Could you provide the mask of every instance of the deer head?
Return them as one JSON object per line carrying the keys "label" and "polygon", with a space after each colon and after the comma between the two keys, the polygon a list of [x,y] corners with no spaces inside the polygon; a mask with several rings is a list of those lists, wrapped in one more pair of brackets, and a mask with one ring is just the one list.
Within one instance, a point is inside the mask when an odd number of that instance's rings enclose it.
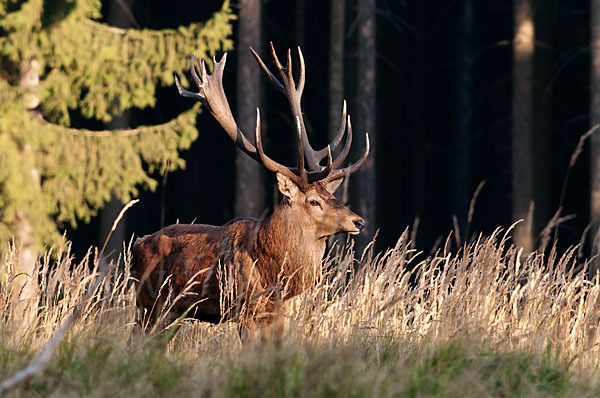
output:
{"label": "deer head", "polygon": [[292,220],[304,230],[311,234],[317,240],[324,239],[336,233],[346,233],[354,235],[359,234],[364,228],[365,221],[334,197],[333,193],[339,184],[340,180],[324,184],[318,181],[312,184],[308,188],[304,189],[283,174],[277,173],[278,187],[284,198],[280,206],[285,208],[289,213]]}
{"label": "deer head", "polygon": [[[212,74],[207,73],[204,62],[200,62],[201,78],[196,72],[194,55],[191,59],[191,75],[199,91],[195,93],[184,89],[175,75],[175,80],[179,95],[197,100],[207,106],[214,117],[241,150],[269,170],[276,173],[279,191],[285,196],[281,205],[290,212],[297,215],[293,220],[309,230],[314,230],[316,239],[322,239],[339,232],[358,234],[364,229],[365,221],[332,196],[345,177],[357,170],[367,158],[369,151],[369,141],[367,133],[365,151],[358,161],[344,168],[341,168],[349,152],[352,141],[352,128],[349,115],[346,114],[346,104],[344,100],[340,126],[334,139],[328,146],[320,150],[314,150],[309,142],[301,110],[301,99],[305,82],[305,65],[302,53],[299,47],[300,75],[297,85],[293,79],[291,61],[291,50],[287,51],[287,65],[283,68],[276,54],[272,43],[270,43],[271,54],[281,80],[270,71],[256,52],[250,49],[258,63],[273,85],[287,97],[296,123],[297,149],[297,167],[285,166],[273,160],[264,153],[261,136],[261,123],[260,112],[257,107],[255,135],[255,145],[250,142],[238,126],[231,112],[223,87],[222,80],[227,54],[218,62],[213,57],[214,69]],[[334,160],[331,156],[346,135],[345,145]]]}

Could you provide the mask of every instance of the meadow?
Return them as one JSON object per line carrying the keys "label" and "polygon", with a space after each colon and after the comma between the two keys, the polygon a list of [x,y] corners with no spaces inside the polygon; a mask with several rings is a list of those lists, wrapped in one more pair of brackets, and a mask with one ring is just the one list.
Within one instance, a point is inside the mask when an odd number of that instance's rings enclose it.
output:
{"label": "meadow", "polygon": [[36,276],[39,286],[24,318],[17,300],[19,249],[10,245],[0,266],[0,382],[0,390],[20,371],[33,363],[40,364],[26,380],[5,389],[6,396],[233,396],[256,397],[282,396],[331,397],[443,396],[447,397],[516,396],[600,396],[599,363],[600,281],[588,278],[587,264],[577,246],[559,254],[553,247],[525,256],[511,244],[510,229],[498,229],[490,236],[481,236],[457,249],[450,237],[436,252],[427,255],[413,247],[408,230],[401,235],[395,247],[379,254],[368,250],[360,256],[354,254],[351,245],[333,248],[325,260],[322,275],[315,287],[292,300],[281,313],[285,326],[281,339],[270,341],[256,340],[242,344],[234,322],[211,325],[182,318],[165,330],[150,330],[141,335],[136,326],[135,291],[129,276],[129,246],[119,268],[105,267],[94,248],[83,261],[75,263],[68,242],[45,253],[39,260]]}

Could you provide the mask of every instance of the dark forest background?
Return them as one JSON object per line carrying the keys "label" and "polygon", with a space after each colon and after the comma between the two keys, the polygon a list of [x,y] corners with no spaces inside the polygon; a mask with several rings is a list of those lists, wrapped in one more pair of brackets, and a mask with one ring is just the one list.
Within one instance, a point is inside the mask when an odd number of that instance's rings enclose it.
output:
{"label": "dark forest background", "polygon": [[[545,0],[528,2],[535,29],[535,48],[529,82],[530,108],[514,111],[520,95],[515,90],[515,16],[522,1],[379,0],[375,2],[376,95],[372,98],[376,130],[368,132],[373,139],[375,219],[369,219],[369,238],[379,228],[378,248],[393,246],[402,232],[417,221],[416,246],[426,252],[459,225],[461,239],[481,232],[488,234],[498,227],[508,228],[516,219],[514,209],[514,180],[524,172],[514,162],[515,118],[525,118],[531,131],[531,173],[533,212],[532,234],[535,240],[558,209],[562,207],[561,215],[576,215],[558,226],[558,243],[562,247],[578,243],[590,221],[590,157],[587,143],[571,169],[568,164],[579,140],[593,124],[590,117],[591,62],[590,57],[590,1]],[[142,236],[174,222],[221,224],[236,216],[236,148],[207,111],[197,118],[200,136],[183,156],[187,163],[186,169],[156,177],[162,183],[156,191],[140,193],[141,202],[129,210],[120,232],[113,240],[119,248],[119,236],[126,240],[133,234]],[[253,45],[268,60],[267,42],[272,41],[281,57],[286,49],[301,46],[306,61],[307,81],[302,103],[312,145],[319,149],[327,144],[329,125],[329,77],[332,2],[317,1],[267,0],[260,3],[262,41]],[[261,108],[267,152],[278,161],[295,165],[294,129],[285,99],[260,75],[261,88],[248,98]],[[125,16],[124,23],[152,29],[172,28],[206,19],[221,7],[222,1],[139,1],[130,2],[132,16]],[[361,117],[360,53],[361,15],[365,1],[346,0],[343,41],[344,93],[353,122]],[[180,97],[174,86],[158,89],[155,109],[130,111],[127,118],[130,126],[165,122],[193,105],[193,101]],[[89,223],[67,232],[77,253],[84,253],[92,242],[102,243],[107,235],[104,219],[112,221],[122,206],[115,202]],[[238,41],[239,20],[234,23],[235,50],[229,53],[223,79],[233,112],[237,114],[239,56],[250,51]],[[259,212],[273,208],[276,195],[273,176],[265,173]],[[367,191],[351,177],[349,205],[358,212],[360,199]],[[121,1],[103,1],[103,16],[124,12]],[[358,138],[365,133],[354,123],[353,161],[364,150]],[[467,224],[469,204],[477,188],[483,182],[469,227]],[[568,172],[568,179],[563,199],[561,193]],[[233,2],[237,14],[242,4]]]}

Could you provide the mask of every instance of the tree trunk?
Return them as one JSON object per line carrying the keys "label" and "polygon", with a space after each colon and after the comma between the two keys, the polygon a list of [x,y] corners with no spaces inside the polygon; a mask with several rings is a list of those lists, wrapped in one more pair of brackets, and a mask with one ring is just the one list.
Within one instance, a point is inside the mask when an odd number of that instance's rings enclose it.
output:
{"label": "tree trunk", "polygon": [[[16,303],[12,314],[15,327],[23,333],[27,332],[35,317],[36,309],[36,304],[33,300],[37,299],[37,279],[35,275],[37,254],[32,228],[27,214],[21,211],[17,211],[15,230],[15,242],[17,246],[18,258],[17,275],[14,280],[13,286]],[[32,113],[36,113],[36,109],[41,100],[34,94],[34,89],[39,83],[39,63],[35,60],[24,60],[20,66],[19,86],[26,94],[26,106]],[[27,144],[23,152],[26,157],[31,159],[31,168],[28,174],[36,183],[41,186],[40,175],[34,164],[34,155]]]}
{"label": "tree trunk", "polygon": [[533,121],[533,140],[532,148],[533,170],[533,195],[535,202],[535,213],[533,219],[533,233],[535,237],[545,227],[556,210],[553,199],[557,199],[551,193],[549,172],[553,167],[551,160],[553,155],[550,146],[550,139],[552,135],[553,118],[552,109],[552,93],[547,89],[552,83],[556,62],[554,52],[557,47],[555,42],[556,30],[553,25],[552,0],[538,0],[535,4],[536,9],[534,13],[535,43],[542,43],[535,46],[533,57],[533,69],[532,94],[533,102],[532,107],[534,116]]}
{"label": "tree trunk", "polygon": [[[113,224],[124,205],[118,198],[113,195],[109,201],[108,201],[99,213],[100,222],[98,240],[97,246],[101,248],[110,234],[110,239],[106,244],[101,261],[106,261],[117,260],[123,248],[123,243],[126,239],[126,234],[127,214],[122,218],[114,232],[110,233]],[[111,3],[108,12],[108,22],[113,26],[125,29],[135,26],[139,27],[132,14],[131,10],[135,0],[124,0]],[[119,116],[114,118],[106,125],[109,130],[126,129],[130,127],[131,114],[128,110]]]}
{"label": "tree trunk", "polygon": [[[412,116],[413,120],[411,137],[412,141],[411,172],[410,191],[407,195],[410,195],[411,214],[423,221],[419,230],[427,232],[426,212],[427,208],[427,191],[429,156],[426,143],[429,139],[428,112],[429,106],[429,89],[427,83],[430,77],[429,49],[433,47],[430,42],[428,22],[427,17],[432,6],[428,0],[420,0],[413,3],[414,9],[415,30],[419,39],[415,44],[415,57],[412,84]],[[412,244],[418,246],[416,241],[417,237],[416,232]]]}
{"label": "tree trunk", "polygon": [[[345,44],[345,0],[333,0],[331,7],[330,30],[329,63],[329,112],[328,121],[329,141],[333,140],[338,130],[341,119],[343,100],[344,102],[344,66]],[[344,204],[348,203],[348,179],[346,179],[338,192],[338,196]]]}
{"label": "tree trunk", "polygon": [[471,45],[474,26],[474,7],[473,0],[462,0],[459,21],[458,66],[457,81],[457,130],[454,148],[454,171],[452,175],[452,206],[459,223],[459,227],[464,240],[468,240],[467,222],[468,208],[470,200],[470,178],[469,174],[470,152],[470,141],[473,89],[472,68],[472,49]]}
{"label": "tree trunk", "polygon": [[[344,65],[345,43],[345,0],[332,0],[331,5],[330,22],[329,63],[329,98],[328,133],[329,141],[332,141],[336,135],[340,124],[342,112],[342,107],[344,99]],[[336,196],[346,205],[349,199],[348,195],[349,179],[346,178],[336,193]],[[348,238],[345,236],[336,236],[329,240],[330,246],[336,242],[338,248],[342,247]]]}
{"label": "tree trunk", "polygon": [[[242,131],[254,131],[256,120],[256,107],[260,107],[262,101],[261,88],[261,72],[251,54],[248,47],[251,47],[260,54],[262,46],[261,23],[261,0],[239,0],[239,18],[237,48],[237,57],[238,61],[237,76],[237,120]],[[251,216],[256,217],[260,216],[264,206],[262,169],[259,164],[240,151],[236,151],[236,183],[235,212],[236,216]],[[247,138],[254,144],[254,134],[249,134]]]}
{"label": "tree trunk", "polygon": [[332,3],[330,25],[329,68],[329,137],[331,141],[334,138],[337,132],[341,118],[341,113],[344,96],[344,53],[345,15],[345,0],[333,0]]}
{"label": "tree trunk", "polygon": [[376,29],[375,0],[359,0],[358,6],[359,18],[358,47],[358,83],[357,96],[359,105],[357,119],[356,148],[363,151],[366,143],[365,132],[368,132],[371,146],[369,157],[356,174],[355,178],[357,193],[355,203],[357,204],[359,213],[367,222],[366,230],[360,235],[357,241],[357,249],[361,250],[372,240],[377,229],[376,210],[376,152],[377,148],[376,137]]}
{"label": "tree trunk", "polygon": [[27,333],[35,317],[36,310],[37,288],[37,279],[35,274],[36,268],[37,251],[35,249],[35,243],[32,234],[32,229],[27,218],[24,214],[19,214],[16,228],[15,243],[17,244],[18,262],[16,275],[13,285],[16,303],[12,314],[14,327],[19,330],[21,334]]}
{"label": "tree trunk", "polygon": [[529,253],[533,248],[532,222],[529,216],[533,201],[534,188],[532,152],[533,111],[532,88],[534,41],[535,35],[531,0],[515,0],[514,7],[514,28],[515,34],[513,46],[513,82],[512,106],[512,221],[525,220],[516,226],[513,236],[514,241],[517,246],[523,249],[524,253]]}
{"label": "tree trunk", "polygon": [[[590,117],[590,122],[593,127],[600,122],[600,0],[592,0],[590,14],[590,28],[591,66]],[[591,142],[590,167],[590,216],[591,222],[590,239],[592,239],[591,250],[591,256],[598,256],[600,245],[600,142],[600,134],[593,134],[590,138]],[[590,269],[591,275],[595,276],[600,269],[600,260],[596,257]]]}

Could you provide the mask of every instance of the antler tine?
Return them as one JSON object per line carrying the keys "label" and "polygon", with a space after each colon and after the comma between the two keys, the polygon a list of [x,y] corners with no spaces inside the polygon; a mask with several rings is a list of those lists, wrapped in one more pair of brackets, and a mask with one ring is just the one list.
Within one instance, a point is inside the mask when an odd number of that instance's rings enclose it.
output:
{"label": "antler tine", "polygon": [[297,137],[297,147],[298,167],[298,171],[300,178],[304,181],[309,182],[306,175],[306,171],[304,167],[304,150],[302,140],[302,131],[300,118],[297,115],[296,119]]}
{"label": "antler tine", "polygon": [[351,122],[349,114],[347,118],[348,131],[346,141],[344,147],[341,152],[336,159],[335,159],[333,168],[336,169],[342,165],[349,153],[351,147],[352,141],[352,127]]}
{"label": "antler tine", "polygon": [[305,64],[302,52],[298,46],[300,62],[300,76],[297,88],[293,79],[291,55],[291,51],[288,48],[287,57],[287,66],[284,68],[277,55],[272,42],[270,42],[270,50],[273,61],[283,82],[280,82],[264,63],[259,55],[251,48],[250,49],[258,64],[265,73],[273,85],[288,98],[292,112],[295,117],[300,117],[301,123],[301,133],[305,155],[311,170],[321,170],[319,163],[326,155],[326,149],[321,150],[317,156],[315,156],[315,151],[308,140],[305,126],[302,118],[302,114],[300,104],[300,100],[305,84]]}
{"label": "antler tine", "polygon": [[298,48],[298,52],[300,63],[300,74],[299,81],[297,86],[297,90],[299,94],[300,98],[301,97],[304,89],[305,81],[305,65],[304,58],[299,45]]}
{"label": "antler tine", "polygon": [[[190,69],[192,77],[197,87],[201,92],[202,90],[202,81],[198,75],[196,70],[195,63],[195,54],[193,54],[190,61]],[[201,69],[203,70],[205,69],[203,66],[203,62],[201,59],[200,66],[201,64]],[[202,77],[204,78],[205,77],[204,73],[202,73]]]}
{"label": "antler tine", "polygon": [[182,88],[176,77],[176,84],[178,91],[182,96],[199,101],[208,107],[211,113],[238,147],[248,155],[259,162],[259,158],[255,146],[250,142],[239,128],[231,112],[223,87],[222,81],[223,71],[226,63],[227,55],[226,52],[218,63],[214,58],[213,73],[209,75],[206,71],[205,63],[201,63],[201,70],[202,78],[199,77],[194,66],[195,56],[191,57],[191,73],[194,80],[199,89],[199,93],[194,93]]}
{"label": "antler tine", "polygon": [[[291,51],[289,48],[287,51],[287,62],[286,67],[287,75],[287,79],[292,89],[296,90],[296,85],[293,78],[292,67],[291,55]],[[299,94],[298,91],[297,94]]]}
{"label": "antler tine", "polygon": [[175,80],[175,83],[179,94],[184,97],[193,99],[198,101],[205,105],[206,105],[206,99],[198,93],[194,93],[187,90],[182,87],[177,76],[177,75],[174,76]]}
{"label": "antler tine", "polygon": [[329,146],[332,152],[336,150],[345,134],[346,128],[347,106],[345,99],[343,102],[342,116],[338,130],[335,137],[329,145],[321,150],[315,151],[316,156],[320,161],[327,156],[327,149]]}
{"label": "antler tine", "polygon": [[280,164],[274,161],[265,155],[262,143],[261,131],[260,112],[258,108],[257,109],[256,123],[255,134],[256,150],[258,154],[259,162],[268,170],[274,172],[283,174],[287,176],[291,179],[297,184],[301,186],[305,186],[308,181],[305,175],[299,175],[295,174],[292,170],[287,167]]}
{"label": "antler tine", "polygon": [[281,92],[285,94],[285,89],[284,87],[281,83],[272,73],[264,63],[260,57],[255,51],[254,49],[250,48],[250,50],[261,68],[265,73],[274,86]]}
{"label": "antler tine", "polygon": [[328,158],[327,164],[323,169],[319,171],[309,172],[308,175],[308,179],[309,183],[326,179],[329,176],[333,169],[332,155],[329,147],[327,147],[327,160]]}
{"label": "antler tine", "polygon": [[345,99],[343,102],[342,113],[342,115],[339,128],[338,127],[338,132],[330,145],[333,146],[332,150],[335,150],[340,143],[344,135],[346,128],[347,108],[347,104]]}
{"label": "antler tine", "polygon": [[176,74],[174,75],[175,81],[176,86],[179,94],[184,97],[193,99],[198,101],[205,105],[207,104],[205,97],[201,95],[202,91],[202,82],[198,76],[196,72],[195,65],[195,55],[192,55],[191,59],[190,66],[192,77],[196,85],[199,90],[199,93],[194,93],[185,89],[181,86],[180,82]]}
{"label": "antler tine", "polygon": [[335,170],[329,174],[329,176],[324,179],[324,182],[329,182],[349,175],[353,173],[360,168],[368,156],[370,149],[370,143],[368,133],[366,133],[366,140],[365,151],[359,160],[353,164],[343,169]]}
{"label": "antler tine", "polygon": [[[204,60],[201,60],[200,64],[201,70],[202,80],[205,81],[207,80],[207,73],[206,66]],[[226,57],[226,54],[225,55]]]}
{"label": "antler tine", "polygon": [[302,141],[302,137],[301,122],[299,117],[296,117],[297,143],[297,147],[298,165],[297,169],[298,175],[302,181],[309,184],[313,182],[321,180],[327,177],[331,172],[333,163],[332,158],[331,152],[332,151],[328,150],[328,163],[326,167],[321,170],[317,171],[311,171],[307,172],[304,167],[304,150]]}
{"label": "antler tine", "polygon": [[259,108],[256,108],[256,115],[255,138],[256,148],[258,155],[259,159],[262,163],[266,165],[268,162],[264,162],[265,157],[266,157],[262,146],[261,127],[260,111]]}
{"label": "antler tine", "polygon": [[[301,132],[305,156],[307,161],[309,170],[314,171],[321,171],[322,168],[319,163],[325,156],[325,151],[319,158],[310,144],[302,116],[301,105],[301,98],[304,87],[305,77],[305,68],[303,56],[300,50],[299,55],[301,67],[299,83],[297,88],[293,78],[292,64],[291,57],[291,50],[288,48],[287,57],[287,64],[284,69],[276,53],[273,43],[270,41],[270,50],[273,60],[282,80],[283,91],[288,99],[294,118],[299,117],[301,122]],[[270,80],[272,74],[269,72]]]}
{"label": "antler tine", "polygon": [[284,69],[278,58],[274,48],[273,42],[270,42],[270,52],[276,67],[285,83],[286,77],[286,76],[283,70]]}
{"label": "antler tine", "polygon": [[[262,60],[252,48],[251,50],[254,56],[260,66],[277,89],[285,94],[289,101],[292,113],[296,120],[296,126],[301,136],[304,153],[311,175],[316,175],[312,173],[319,173],[323,175],[328,175],[327,166],[324,170],[320,164],[321,160],[338,147],[346,133],[347,105],[346,101],[343,102],[342,116],[338,132],[332,142],[326,147],[320,150],[314,150],[310,144],[302,116],[301,105],[300,103],[305,83],[305,61],[300,47],[298,47],[298,55],[300,63],[300,74],[298,84],[294,83],[292,67],[291,52],[289,48],[286,55],[287,61],[285,69],[279,59],[276,53],[273,43],[270,41],[270,50],[273,61],[282,80],[281,83],[266,66]],[[347,156],[352,142],[352,136],[347,139],[343,150],[333,164],[333,170],[341,165]]]}

